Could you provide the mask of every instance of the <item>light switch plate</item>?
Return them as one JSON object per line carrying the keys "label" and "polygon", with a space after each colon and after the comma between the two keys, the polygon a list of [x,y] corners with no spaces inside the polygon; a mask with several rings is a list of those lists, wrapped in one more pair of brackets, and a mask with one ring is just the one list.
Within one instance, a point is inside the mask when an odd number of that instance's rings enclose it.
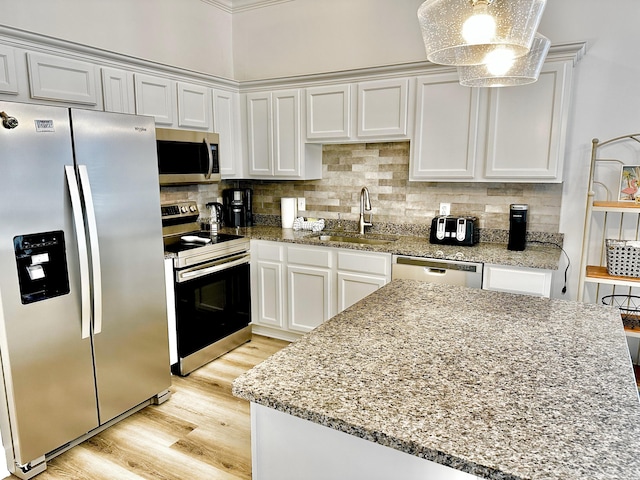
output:
{"label": "light switch plate", "polygon": [[306,209],[306,202],[304,197],[298,197],[297,200],[297,210],[300,211],[305,211]]}
{"label": "light switch plate", "polygon": [[450,215],[450,210],[451,204],[449,203],[440,203],[439,214],[442,215]]}

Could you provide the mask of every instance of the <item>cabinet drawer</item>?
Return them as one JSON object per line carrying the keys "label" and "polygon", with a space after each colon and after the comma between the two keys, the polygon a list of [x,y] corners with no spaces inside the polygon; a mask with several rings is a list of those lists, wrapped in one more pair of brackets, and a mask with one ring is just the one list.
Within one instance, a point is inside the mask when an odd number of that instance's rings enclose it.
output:
{"label": "cabinet drawer", "polygon": [[485,264],[482,289],[514,293],[534,295],[546,297],[550,297],[552,274],[552,270],[535,269],[490,265]]}
{"label": "cabinet drawer", "polygon": [[288,247],[287,254],[287,261],[289,264],[293,263],[297,264],[327,268],[331,267],[331,263],[332,252],[329,250],[313,248],[314,247]]}
{"label": "cabinet drawer", "polygon": [[338,254],[337,264],[339,270],[373,274],[386,276],[390,275],[390,271],[391,259],[390,255],[385,254],[346,252],[339,251]]}
{"label": "cabinet drawer", "polygon": [[272,243],[258,242],[255,249],[257,258],[259,260],[266,260],[279,262],[283,262],[283,255],[284,247],[277,243]]}

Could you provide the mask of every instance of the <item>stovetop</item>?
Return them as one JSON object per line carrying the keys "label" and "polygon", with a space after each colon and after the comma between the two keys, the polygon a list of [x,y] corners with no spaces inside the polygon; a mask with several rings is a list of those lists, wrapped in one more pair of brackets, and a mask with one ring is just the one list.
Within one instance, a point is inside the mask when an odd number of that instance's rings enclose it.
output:
{"label": "stovetop", "polygon": [[[211,237],[209,232],[195,231],[197,232],[189,232],[178,237],[172,237],[168,239],[165,239],[165,251],[169,253],[175,253],[213,246],[226,242],[245,238],[240,236],[227,234],[219,234]],[[203,239],[207,239],[210,241],[206,243],[198,241],[186,241],[181,238],[190,236],[195,236]]]}
{"label": "stovetop", "polygon": [[[200,227],[196,220],[199,214],[196,203],[190,201],[173,204],[162,204],[164,249],[166,253],[172,254],[174,258],[174,268],[180,268],[196,265],[227,256],[249,251],[250,245],[250,239],[241,236],[221,233],[215,235],[194,229]],[[209,240],[208,242],[196,241],[189,241],[182,238],[191,236]]]}

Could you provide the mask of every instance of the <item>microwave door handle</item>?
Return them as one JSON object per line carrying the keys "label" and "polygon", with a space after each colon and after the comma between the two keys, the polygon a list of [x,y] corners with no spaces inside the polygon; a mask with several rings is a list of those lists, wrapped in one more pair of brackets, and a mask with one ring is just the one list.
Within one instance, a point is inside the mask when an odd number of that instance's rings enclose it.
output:
{"label": "microwave door handle", "polygon": [[78,169],[87,216],[87,222],[91,252],[91,261],[93,285],[93,307],[94,329],[94,335],[101,333],[102,327],[102,294],[101,277],[100,256],[95,211],[92,196],[88,173],[86,165],[79,165]]}
{"label": "microwave door handle", "polygon": [[206,137],[202,139],[205,145],[208,157],[209,164],[208,167],[208,171],[205,176],[206,180],[210,178],[213,171],[214,162],[213,160],[213,156],[210,143],[209,142]]}
{"label": "microwave door handle", "polygon": [[89,264],[86,236],[79,189],[75,170],[73,165],[65,165],[65,172],[70,195],[71,204],[76,234],[79,258],[81,301],[81,339],[89,338],[90,333],[91,310]]}

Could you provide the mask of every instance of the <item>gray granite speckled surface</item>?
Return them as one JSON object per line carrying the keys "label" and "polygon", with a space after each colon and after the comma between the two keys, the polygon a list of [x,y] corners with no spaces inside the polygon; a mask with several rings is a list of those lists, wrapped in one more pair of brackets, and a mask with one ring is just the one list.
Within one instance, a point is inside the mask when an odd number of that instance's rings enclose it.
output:
{"label": "gray granite speckled surface", "polygon": [[330,320],[234,381],[233,392],[238,397],[488,479],[640,479],[640,405],[619,312],[610,307],[397,279]]}
{"label": "gray granite speckled surface", "polygon": [[[367,245],[339,242],[320,241],[319,234],[308,231],[296,231],[273,226],[257,226],[244,228],[226,228],[221,230],[227,233],[235,233],[255,239],[354,249],[370,251],[384,252],[393,254],[467,261],[512,266],[558,270],[562,250],[554,246],[534,244],[529,244],[524,251],[509,251],[506,244],[481,242],[471,247],[465,247],[430,244],[428,237],[418,236],[378,234],[366,234],[365,237],[386,239],[390,238],[397,239],[390,243],[382,245]],[[341,235],[360,236],[353,232],[333,232]],[[323,231],[322,234],[331,234],[331,231]]]}

